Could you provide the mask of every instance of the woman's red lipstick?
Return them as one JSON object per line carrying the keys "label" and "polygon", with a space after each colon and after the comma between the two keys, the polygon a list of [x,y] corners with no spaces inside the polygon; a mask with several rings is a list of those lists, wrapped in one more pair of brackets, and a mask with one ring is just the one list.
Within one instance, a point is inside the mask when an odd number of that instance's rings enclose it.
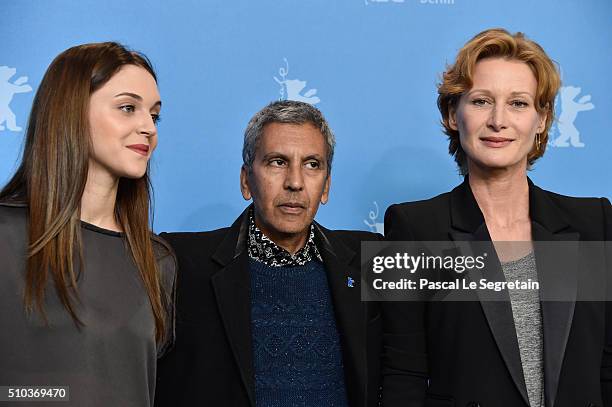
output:
{"label": "woman's red lipstick", "polygon": [[142,144],[133,144],[126,147],[137,153],[144,156],[147,156],[150,148],[148,145]]}

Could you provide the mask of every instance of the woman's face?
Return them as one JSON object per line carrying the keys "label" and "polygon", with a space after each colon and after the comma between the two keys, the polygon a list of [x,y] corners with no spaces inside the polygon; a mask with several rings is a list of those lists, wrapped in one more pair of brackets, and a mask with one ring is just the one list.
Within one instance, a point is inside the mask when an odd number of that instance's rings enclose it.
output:
{"label": "woman's face", "polygon": [[538,114],[535,108],[535,100],[537,84],[536,78],[528,65],[520,61],[497,58],[488,58],[477,62],[474,68],[472,88],[461,96],[455,111],[451,111],[450,126],[459,132],[461,145],[466,154],[469,170],[476,166],[485,170],[496,170],[505,169],[526,171],[528,154],[533,148],[536,133],[541,133],[545,127],[546,114]]}
{"label": "woman's face", "polygon": [[155,80],[150,73],[141,67],[133,65],[125,65],[100,88],[91,94],[89,108],[89,117],[93,150],[89,160],[90,174],[107,175],[113,178],[125,177],[130,178],[140,178],[145,174],[148,161],[157,144],[157,124],[161,107],[160,97]]}

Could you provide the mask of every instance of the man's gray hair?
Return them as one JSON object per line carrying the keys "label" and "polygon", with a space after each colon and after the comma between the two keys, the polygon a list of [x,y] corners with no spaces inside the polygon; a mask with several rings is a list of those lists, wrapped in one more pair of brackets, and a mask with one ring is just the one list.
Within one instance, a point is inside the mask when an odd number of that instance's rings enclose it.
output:
{"label": "man's gray hair", "polygon": [[272,123],[302,124],[309,123],[320,131],[327,145],[327,167],[328,173],[330,172],[334,153],[335,141],[335,137],[322,113],[315,107],[307,103],[296,101],[284,100],[272,102],[254,115],[248,124],[244,134],[244,141],[242,153],[244,166],[250,170],[254,160],[257,146],[262,136],[265,125]]}

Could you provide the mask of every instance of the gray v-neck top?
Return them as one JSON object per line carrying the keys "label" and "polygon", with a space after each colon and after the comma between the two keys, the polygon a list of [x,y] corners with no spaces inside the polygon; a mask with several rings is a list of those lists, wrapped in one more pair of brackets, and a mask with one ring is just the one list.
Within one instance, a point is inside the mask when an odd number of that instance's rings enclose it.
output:
{"label": "gray v-neck top", "polygon": [[[525,382],[527,389],[530,407],[544,407],[544,401],[543,333],[539,290],[532,290],[510,289],[509,293],[517,338]],[[530,279],[534,281],[538,281],[535,256],[533,252],[524,257],[513,261],[502,263],[502,269],[507,281],[517,281],[526,282]]]}
{"label": "gray v-neck top", "polygon": [[[85,325],[79,330],[59,300],[51,282],[47,287],[45,306],[49,325],[45,325],[38,313],[26,314],[23,301],[26,250],[27,244],[27,208],[0,205],[0,386],[12,385],[69,386],[70,401],[59,405],[84,407],[95,406],[153,406],[157,356],[171,344],[174,336],[174,316],[172,304],[167,307],[168,327],[164,343],[156,345],[154,319],[150,303],[137,269],[130,255],[122,234],[82,223],[82,237],[84,270],[78,277],[79,304],[75,301],[77,314]],[[158,255],[164,293],[172,300],[174,296],[176,264],[173,254],[157,241],[154,247]]]}

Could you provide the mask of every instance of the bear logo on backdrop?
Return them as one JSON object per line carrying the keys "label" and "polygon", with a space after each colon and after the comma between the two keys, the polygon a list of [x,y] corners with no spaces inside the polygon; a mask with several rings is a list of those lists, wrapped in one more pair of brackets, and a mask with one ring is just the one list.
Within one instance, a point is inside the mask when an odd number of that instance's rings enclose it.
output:
{"label": "bear logo on backdrop", "polygon": [[384,234],[384,223],[378,221],[379,213],[379,207],[376,201],[374,201],[374,210],[370,210],[368,216],[369,220],[365,219],[363,220],[366,226],[368,226],[371,232],[382,234]]}
{"label": "bear logo on backdrop", "polygon": [[280,78],[274,76],[273,78],[280,86],[280,100],[290,100],[303,102],[315,105],[320,102],[320,98],[316,96],[317,89],[309,89],[304,91],[307,85],[306,81],[298,79],[288,79],[289,71],[289,64],[287,58],[284,58],[285,66],[278,69]]}
{"label": "bear logo on backdrop", "polygon": [[0,131],[7,129],[10,131],[17,132],[23,129],[17,125],[16,117],[10,106],[10,104],[15,94],[20,93],[32,92],[32,87],[25,82],[29,81],[27,76],[21,76],[11,83],[10,79],[16,74],[16,68],[11,68],[7,66],[0,66]]}
{"label": "bear logo on backdrop", "polygon": [[581,140],[579,131],[576,127],[574,123],[577,117],[578,113],[594,109],[595,105],[591,101],[591,95],[589,94],[583,96],[576,100],[581,92],[581,88],[574,86],[562,86],[557,96],[556,104],[560,107],[560,113],[555,127],[554,127],[551,139],[549,145],[553,147],[584,147],[585,143]]}

